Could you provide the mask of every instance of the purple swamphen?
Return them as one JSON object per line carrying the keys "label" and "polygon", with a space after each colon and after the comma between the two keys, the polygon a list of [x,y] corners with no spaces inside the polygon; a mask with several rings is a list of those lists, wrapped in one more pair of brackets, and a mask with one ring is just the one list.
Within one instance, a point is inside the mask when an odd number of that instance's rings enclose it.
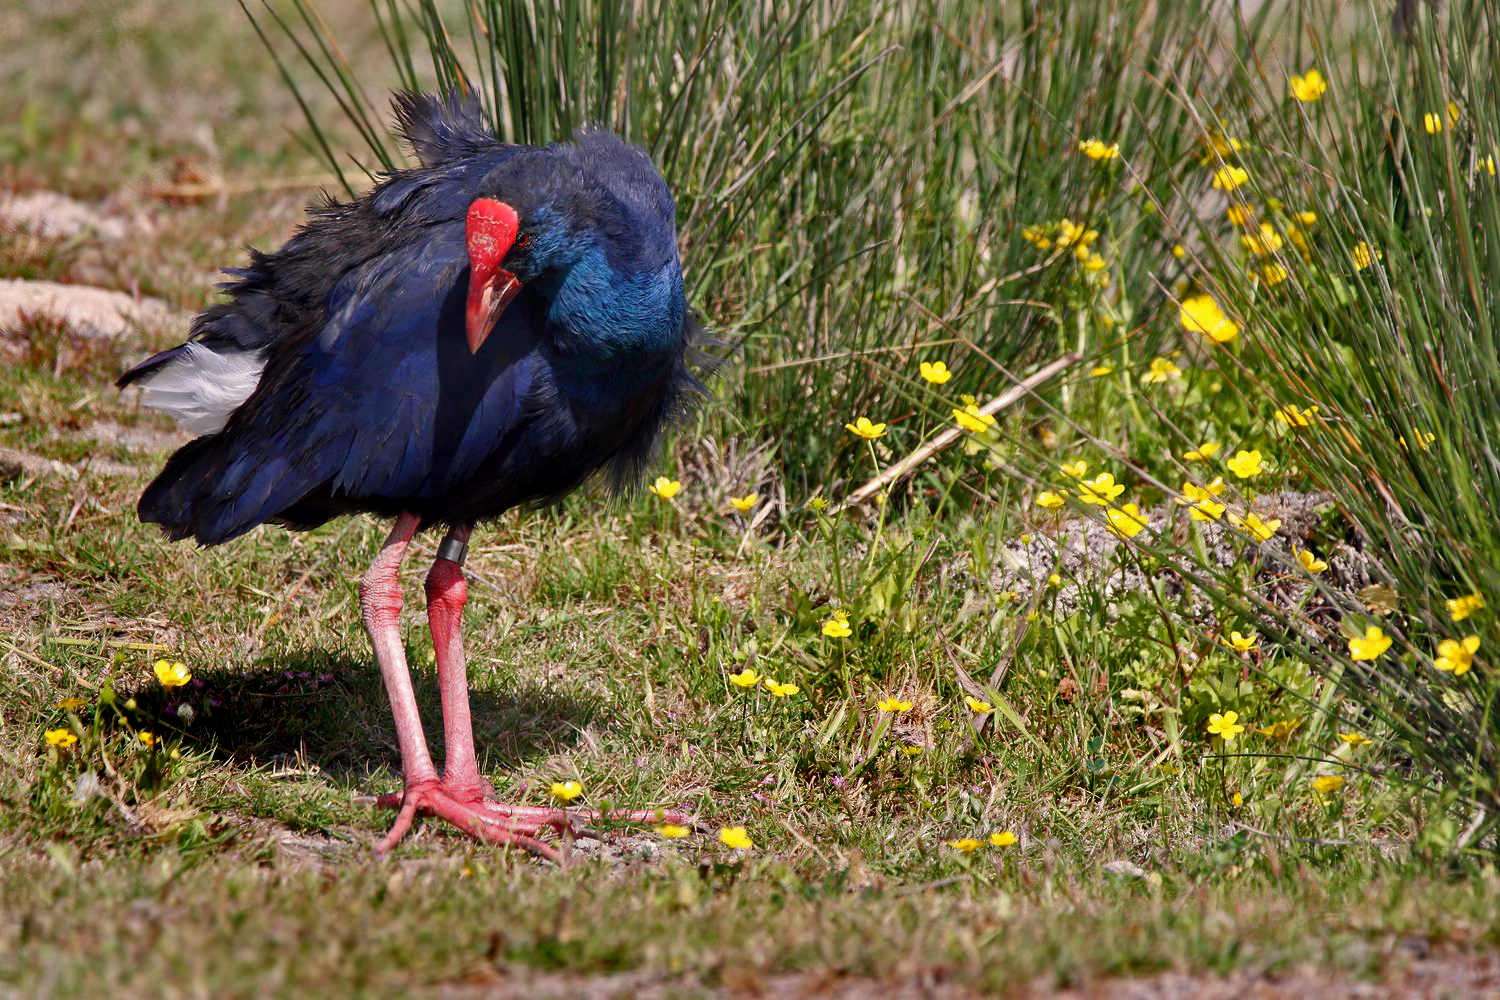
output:
{"label": "purple swamphen", "polygon": [[[357,201],[321,203],[295,236],[274,254],[251,251],[248,267],[229,271],[228,300],[196,317],[188,341],[134,366],[117,383],[140,385],[144,404],[171,413],[198,437],[178,450],[140,498],[138,515],[175,538],[216,545],[268,522],[306,529],[355,511],[396,518],[394,528],[360,583],[361,610],[393,708],[405,791],[376,800],[400,811],[379,851],[399,842],[418,813],[441,816],[474,836],[554,855],[537,835],[589,813],[500,804],[476,763],[461,632],[466,586],[461,567],[472,526],[516,506],[556,501],[600,472],[621,484],[637,476],[663,429],[702,389],[687,369],[694,324],[685,304],[670,190],[645,154],[605,130],[582,130],[571,142],[539,147],[503,144],[487,130],[473,101],[405,94],[395,98],[398,126],[422,166],[392,173]],[[415,531],[441,525],[447,530],[425,584],[444,720],[445,769],[439,777],[426,746],[399,630],[399,563]],[[671,813],[615,813],[613,818],[644,821]]]}

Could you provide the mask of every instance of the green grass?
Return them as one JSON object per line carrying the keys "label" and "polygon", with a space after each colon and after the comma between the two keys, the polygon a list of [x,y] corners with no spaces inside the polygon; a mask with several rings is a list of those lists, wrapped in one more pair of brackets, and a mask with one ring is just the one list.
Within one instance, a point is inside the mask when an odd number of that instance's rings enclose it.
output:
{"label": "green grass", "polygon": [[[653,471],[684,482],[676,498],[576,496],[554,511],[515,516],[475,536],[467,629],[481,765],[503,796],[540,804],[553,780],[579,779],[591,806],[686,808],[708,833],[678,841],[624,828],[559,871],[425,822],[390,862],[370,855],[389,818],[353,799],[400,785],[389,711],[357,614],[356,582],[384,529],[360,518],[298,536],[271,529],[212,551],[168,545],[133,517],[134,498],[178,438],[107,387],[113,372],[172,330],[87,347],[40,320],[0,335],[0,445],[81,468],[78,478],[21,472],[0,486],[0,984],[18,993],[408,994],[533,975],[564,994],[584,981],[696,991],[793,988],[793,976],[864,976],[875,989],[948,980],[994,992],[1180,969],[1201,976],[1278,973],[1308,962],[1334,977],[1400,978],[1399,939],[1434,945],[1442,962],[1496,946],[1493,611],[1452,623],[1443,600],[1473,591],[1497,599],[1493,316],[1500,221],[1493,178],[1472,168],[1495,138],[1493,5],[1480,4],[1408,47],[1379,24],[1300,8],[1248,25],[1209,20],[1194,6],[1063,4],[1047,11],[970,3],[647,7],[622,23],[603,5],[563,0],[548,18],[524,6],[479,4],[498,55],[476,62],[466,10],[399,6],[280,4],[253,12],[312,113],[309,125],[247,23],[151,4],[26,26],[37,47],[8,82],[58,88],[57,104],[0,110],[0,175],[14,186],[120,198],[152,216],[121,245],[0,233],[0,275],[140,288],[189,311],[210,301],[212,270],[289,233],[302,192],[274,190],[276,178],[384,162],[384,89],[469,74],[503,135],[539,141],[603,119],[650,148],[678,193],[684,258],[698,307],[739,350],[705,413]],[[949,426],[965,392],[987,399],[1037,363],[1075,350],[1085,359],[866,509],[839,509],[839,499]],[[1255,259],[1202,157],[1213,134],[1243,138],[1244,202],[1282,243],[1270,260]],[[1119,546],[1061,465],[1080,459],[1116,477],[1151,525]],[[417,584],[432,543],[423,539],[407,567],[407,643],[436,750],[439,708]],[[1282,520],[1271,541],[1187,517],[1176,486],[1219,476],[1229,512]],[[220,145],[190,155],[227,184],[214,195],[150,194],[192,142],[181,121],[211,123]],[[1242,332],[1222,346],[1182,327],[1177,307],[1192,291],[1210,294]],[[1433,669],[1434,644],[1472,632],[1483,639],[1473,670],[1457,678]],[[1349,660],[1345,634],[1377,621],[1396,641],[1374,664]],[[1318,64],[1331,84],[1318,104],[1287,100],[1285,73]],[[1091,271],[1059,239],[1062,218],[1094,230]],[[188,663],[191,684],[163,690],[151,670],[158,656]],[[1461,122],[1429,137],[1419,121],[1454,93]],[[785,700],[728,680],[748,670],[800,688]],[[1254,446],[1268,468],[1241,482],[1222,460]],[[1230,743],[1210,736],[1210,717],[1232,711],[1251,728]],[[1090,135],[1120,143],[1121,157],[1095,163],[1076,149]],[[918,360],[945,359],[957,375],[939,387],[917,377]],[[868,445],[843,428],[860,414],[890,425]],[[744,824],[757,847],[732,853],[712,833]],[[1291,402],[1320,409],[1303,431],[1273,416]],[[1297,566],[1293,546],[1333,564],[1316,577]],[[1182,456],[1207,439],[1223,446],[1206,466]],[[1362,238],[1383,256],[1358,270],[1350,251]],[[727,511],[728,497],[761,494],[749,518]],[[834,608],[848,614],[848,637],[823,634]],[[1245,656],[1224,644],[1234,630],[1259,636]],[[1070,499],[1055,513],[1034,500],[1065,487]],[[1181,373],[1149,382],[1152,360],[1171,360]],[[427,48],[441,17],[453,50]]]}

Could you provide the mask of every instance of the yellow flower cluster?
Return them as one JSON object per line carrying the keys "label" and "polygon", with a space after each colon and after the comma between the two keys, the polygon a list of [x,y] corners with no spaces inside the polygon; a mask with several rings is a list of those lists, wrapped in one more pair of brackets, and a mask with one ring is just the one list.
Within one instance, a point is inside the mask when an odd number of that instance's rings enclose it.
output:
{"label": "yellow flower cluster", "polygon": [[1097,138],[1091,138],[1079,142],[1079,150],[1094,161],[1108,161],[1118,158],[1120,152],[1118,143],[1107,143]]}
{"label": "yellow flower cluster", "polygon": [[971,837],[965,837],[947,841],[946,846],[965,854],[973,853],[986,843],[991,847],[1002,848],[1014,845],[1018,842],[1018,837],[1011,830],[991,832],[984,841]]}
{"label": "yellow flower cluster", "polygon": [[1240,328],[1222,310],[1214,298],[1205,293],[1186,297],[1182,302],[1179,311],[1179,323],[1188,333],[1199,333],[1220,344],[1232,341],[1240,334]]}

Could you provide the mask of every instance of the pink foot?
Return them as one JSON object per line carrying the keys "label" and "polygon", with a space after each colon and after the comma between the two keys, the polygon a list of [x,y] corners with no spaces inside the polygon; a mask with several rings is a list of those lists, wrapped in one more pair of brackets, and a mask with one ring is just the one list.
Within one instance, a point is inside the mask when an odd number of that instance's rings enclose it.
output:
{"label": "pink foot", "polygon": [[385,855],[404,838],[417,814],[443,818],[475,838],[509,846],[517,846],[554,862],[562,861],[558,850],[537,838],[545,831],[552,830],[569,837],[599,835],[577,824],[595,821],[650,823],[670,823],[691,826],[691,820],[676,812],[661,810],[619,810],[604,812],[593,810],[511,805],[494,801],[475,789],[450,788],[437,780],[415,784],[404,791],[375,797],[372,802],[377,807],[398,809],[397,818],[391,829],[376,847],[377,854]]}

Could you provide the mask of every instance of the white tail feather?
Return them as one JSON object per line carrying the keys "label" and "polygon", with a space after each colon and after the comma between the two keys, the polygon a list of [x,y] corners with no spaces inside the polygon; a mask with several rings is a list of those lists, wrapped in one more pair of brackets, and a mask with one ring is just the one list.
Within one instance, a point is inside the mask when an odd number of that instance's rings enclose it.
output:
{"label": "white tail feather", "polygon": [[217,352],[197,342],[190,342],[183,354],[141,381],[142,401],[146,406],[171,414],[184,429],[199,435],[212,434],[222,429],[229,417],[255,390],[265,365],[261,352]]}

